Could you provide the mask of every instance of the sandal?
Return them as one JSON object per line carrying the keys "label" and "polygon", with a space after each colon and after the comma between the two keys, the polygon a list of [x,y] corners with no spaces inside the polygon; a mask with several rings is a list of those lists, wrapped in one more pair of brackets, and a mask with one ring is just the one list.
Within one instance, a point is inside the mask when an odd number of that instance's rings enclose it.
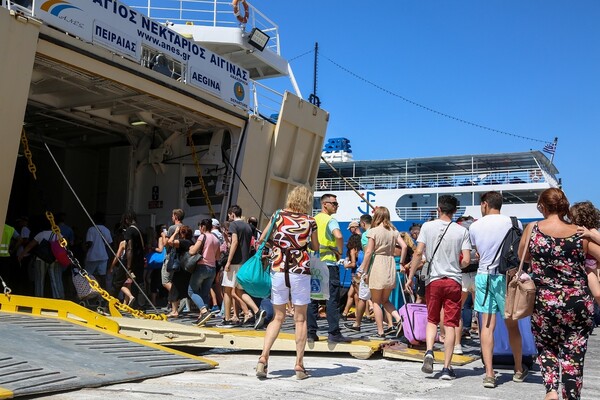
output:
{"label": "sandal", "polygon": [[[260,357],[256,367],[256,377],[260,379],[264,379],[267,378],[268,365],[266,360],[262,357]],[[260,360],[265,360],[264,362]]]}
{"label": "sandal", "polygon": [[295,369],[296,380],[302,380],[306,379],[311,375],[309,375],[304,367],[305,366],[296,366]]}

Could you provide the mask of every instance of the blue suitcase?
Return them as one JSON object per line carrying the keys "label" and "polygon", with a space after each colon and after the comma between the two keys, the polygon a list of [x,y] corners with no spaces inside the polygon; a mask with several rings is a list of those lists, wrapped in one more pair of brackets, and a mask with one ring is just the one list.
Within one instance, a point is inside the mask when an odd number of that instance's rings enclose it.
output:
{"label": "blue suitcase", "polygon": [[[494,332],[493,365],[514,365],[514,361],[508,338],[508,332],[502,315],[499,312],[496,316],[496,326]],[[521,333],[522,343],[523,364],[531,369],[537,356],[537,352],[531,328],[531,318],[527,317],[518,321],[519,328]],[[479,322],[481,327],[485,323],[480,314]]]}

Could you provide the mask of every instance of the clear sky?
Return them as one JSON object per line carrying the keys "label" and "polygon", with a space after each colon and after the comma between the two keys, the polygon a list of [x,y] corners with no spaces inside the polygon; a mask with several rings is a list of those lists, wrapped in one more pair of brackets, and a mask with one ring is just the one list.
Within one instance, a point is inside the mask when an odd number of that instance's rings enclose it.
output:
{"label": "clear sky", "polygon": [[[598,132],[600,121],[600,1],[515,0],[443,1],[416,0],[367,2],[322,0],[282,1],[253,0],[252,4],[279,25],[282,54],[289,59],[304,97],[308,98],[312,91],[314,43],[319,42],[318,93],[323,106],[331,115],[327,136],[350,138],[355,159],[359,160],[541,150],[544,143],[489,131],[449,119],[408,103],[396,96],[401,96],[430,108],[480,125],[549,143],[556,135],[559,140],[554,162],[570,202],[590,200],[600,207],[600,186],[597,182]],[[339,68],[333,62],[392,93],[387,93]]]}

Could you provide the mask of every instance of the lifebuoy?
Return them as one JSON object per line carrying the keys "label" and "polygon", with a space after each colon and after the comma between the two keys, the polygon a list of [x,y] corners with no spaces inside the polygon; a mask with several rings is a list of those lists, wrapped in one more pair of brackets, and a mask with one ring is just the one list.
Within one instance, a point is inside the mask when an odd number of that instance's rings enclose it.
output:
{"label": "lifebuoy", "polygon": [[[233,10],[234,14],[239,22],[243,24],[246,24],[248,20],[249,14],[249,7],[246,1],[247,0],[233,0]],[[240,14],[240,10],[239,3],[241,2],[244,9],[244,15]]]}

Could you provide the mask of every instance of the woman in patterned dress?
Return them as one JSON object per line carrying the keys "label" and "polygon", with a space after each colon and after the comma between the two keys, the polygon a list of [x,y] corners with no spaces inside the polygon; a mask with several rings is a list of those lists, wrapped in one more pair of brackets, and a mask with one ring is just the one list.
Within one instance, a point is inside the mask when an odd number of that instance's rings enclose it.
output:
{"label": "woman in patterned dress", "polygon": [[593,328],[593,299],[589,291],[585,266],[586,252],[596,258],[600,258],[600,246],[582,238],[577,232],[577,227],[565,221],[569,211],[569,202],[561,189],[551,188],[541,193],[538,202],[538,209],[545,219],[527,227],[520,243],[519,254],[531,263],[532,276],[537,288],[534,312],[532,318],[532,328],[538,353],[538,361],[546,390],[545,400],[558,399],[558,388],[561,377],[559,372],[562,367],[562,399],[580,399],[583,380],[583,367],[588,338]]}
{"label": "woman in patterned dress", "polygon": [[[256,368],[256,377],[261,378],[266,378],[270,351],[286,317],[286,306],[290,298],[294,306],[294,313],[296,348],[295,374],[297,379],[304,379],[308,377],[303,362],[304,351],[307,339],[307,306],[310,302],[311,282],[309,255],[307,251],[308,244],[316,252],[319,248],[316,220],[308,214],[312,206],[313,195],[306,186],[298,186],[288,194],[285,208],[278,213],[270,241],[272,245],[270,255],[272,287],[271,292],[271,299],[274,309],[274,318],[268,325],[265,336],[263,349]],[[265,236],[269,230],[271,219],[260,237],[259,243],[270,239]]]}

